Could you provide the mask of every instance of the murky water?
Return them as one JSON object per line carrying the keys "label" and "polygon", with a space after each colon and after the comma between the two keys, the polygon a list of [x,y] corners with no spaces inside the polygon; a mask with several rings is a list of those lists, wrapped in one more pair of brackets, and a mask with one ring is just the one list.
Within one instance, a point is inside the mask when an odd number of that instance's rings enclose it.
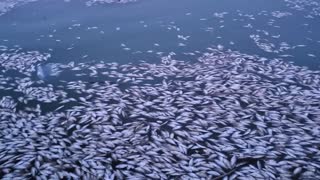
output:
{"label": "murky water", "polygon": [[320,3],[316,0],[140,0],[133,2],[125,0],[0,0],[0,179],[208,179],[320,179],[319,153],[320,141],[320,67]]}
{"label": "murky water", "polygon": [[[176,57],[182,60],[192,60],[211,46],[221,45],[226,49],[236,50],[245,53],[261,55],[270,58],[275,58],[284,55],[283,60],[293,61],[297,64],[315,68],[319,67],[320,29],[319,16],[312,19],[304,17],[307,12],[293,10],[286,6],[285,2],[276,0],[268,1],[261,0],[252,2],[246,0],[232,1],[205,0],[198,2],[191,0],[177,0],[173,1],[165,0],[144,0],[133,3],[96,5],[89,7],[78,1],[63,2],[65,1],[42,0],[18,7],[0,17],[0,45],[11,47],[16,45],[26,50],[36,50],[50,53],[52,56],[48,62],[66,63],[72,61],[78,62],[99,61],[126,63],[130,62],[134,63],[140,60],[151,62],[159,62],[159,56],[172,52],[176,53]],[[255,42],[252,35],[259,35],[260,39]],[[268,47],[258,47],[259,43]],[[294,47],[298,45],[306,45],[303,47]],[[266,53],[267,48],[272,49]]]}

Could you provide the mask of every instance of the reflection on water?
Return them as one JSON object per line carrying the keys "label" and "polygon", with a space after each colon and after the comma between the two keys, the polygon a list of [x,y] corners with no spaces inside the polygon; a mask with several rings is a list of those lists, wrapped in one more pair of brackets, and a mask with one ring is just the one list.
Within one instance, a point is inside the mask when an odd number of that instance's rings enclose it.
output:
{"label": "reflection on water", "polygon": [[60,76],[58,75],[62,72],[59,69],[59,64],[51,63],[50,63],[43,65],[39,65],[37,68],[37,75],[40,79],[45,80],[51,77]]}

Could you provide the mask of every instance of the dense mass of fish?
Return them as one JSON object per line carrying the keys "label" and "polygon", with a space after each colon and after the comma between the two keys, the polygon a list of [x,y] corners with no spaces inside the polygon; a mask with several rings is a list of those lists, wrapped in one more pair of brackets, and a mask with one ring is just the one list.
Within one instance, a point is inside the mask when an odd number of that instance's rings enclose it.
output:
{"label": "dense mass of fish", "polygon": [[[51,57],[51,55],[47,53],[43,54],[37,51],[34,51],[20,52],[21,50],[20,48],[18,49],[11,49],[6,52],[1,53],[0,56],[0,63],[2,68],[4,68],[3,72],[5,72],[9,70],[16,70],[26,75],[29,75],[36,70],[36,68],[35,64],[40,64],[38,63],[44,62]],[[8,48],[4,47],[2,47],[6,49]],[[13,51],[15,52],[10,52]]]}
{"label": "dense mass of fish", "polygon": [[[261,56],[245,54],[227,49],[225,43],[207,48],[206,53],[196,50],[184,51],[195,59],[191,62],[179,60],[174,52],[163,52],[158,48],[165,47],[161,42],[154,42],[148,50],[137,49],[126,42],[117,45],[132,56],[136,54],[156,53],[162,62],[156,63],[145,62],[121,64],[95,61],[83,63],[71,62],[67,64],[50,62],[54,50],[50,48],[47,52],[26,50],[17,45],[12,47],[6,43],[11,41],[3,38],[0,47],[0,179],[225,179],[320,179],[320,71],[312,70],[289,63],[280,58],[292,57],[287,51],[305,47],[308,45],[289,43],[280,38],[278,21],[294,16],[296,11],[301,12],[305,18],[312,19],[320,15],[320,4],[315,0],[284,0],[285,4],[294,11],[263,11],[256,14],[250,14],[241,11],[231,12],[214,12],[211,16],[197,19],[205,25],[204,32],[217,34],[228,28],[226,16],[251,31],[249,37],[258,48],[267,53],[279,54],[278,58],[265,58]],[[179,48],[189,47],[195,37],[187,33],[179,23],[169,19],[159,21],[160,26],[175,36]],[[0,0],[0,16],[14,8],[37,0]],[[87,26],[76,20],[66,27],[70,30],[82,29],[104,35],[106,30],[98,26]],[[61,44],[66,39],[59,39],[58,31],[53,24],[49,34],[40,34],[38,41],[50,39]],[[83,0],[87,6],[108,3],[127,3],[135,0]],[[268,22],[265,24],[273,28],[270,32],[256,26],[255,20],[265,16]],[[155,25],[141,19],[138,23],[144,28]],[[119,33],[126,27],[109,27]],[[81,59],[91,59],[89,54],[81,54]],[[76,43],[65,48],[69,51],[77,47]],[[78,33],[74,35],[77,42],[83,39]],[[193,12],[187,12],[185,18],[193,18]],[[313,52],[307,52],[309,57],[318,58]],[[216,25],[208,24],[208,20],[217,21]],[[229,45],[234,46],[238,43],[230,40]],[[216,35],[218,39],[226,38]]]}
{"label": "dense mass of fish", "polygon": [[[9,71],[4,71],[0,76],[0,94],[8,94],[0,98],[0,177],[7,180],[16,177],[24,179],[36,178],[41,179],[83,178],[88,179],[234,179],[290,179],[294,178],[311,179],[320,179],[320,122],[320,72],[286,63],[279,59],[270,59],[212,48],[209,52],[204,54],[195,64],[173,59],[172,53],[162,58],[162,63],[158,64],[145,63],[135,64],[123,64],[98,62],[92,63],[71,63],[59,66],[60,71],[67,79],[57,79],[51,82],[36,79],[36,69],[27,64],[25,68],[13,69],[18,75],[13,77],[8,75]],[[7,69],[16,61],[5,61],[3,57],[21,56],[26,61],[33,61],[35,66],[40,63],[32,59],[40,59],[48,55],[37,53],[26,57],[26,53],[12,52],[12,55],[0,56],[1,63],[0,68]]]}

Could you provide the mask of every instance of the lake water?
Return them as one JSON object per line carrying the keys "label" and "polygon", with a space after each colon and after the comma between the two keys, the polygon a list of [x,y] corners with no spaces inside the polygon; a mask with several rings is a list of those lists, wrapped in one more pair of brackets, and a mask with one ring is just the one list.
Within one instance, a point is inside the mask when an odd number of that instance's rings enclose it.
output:
{"label": "lake water", "polygon": [[320,126],[319,122],[320,116],[320,0],[136,0],[22,0],[0,0],[0,179],[217,179],[320,179]]}
{"label": "lake water", "polygon": [[[53,56],[46,62],[67,63],[73,61],[77,62],[100,61],[126,63],[130,62],[134,63],[140,60],[157,63],[162,55],[166,55],[170,52],[176,53],[176,58],[181,60],[192,61],[199,55],[207,51],[208,47],[221,45],[225,48],[250,54],[256,54],[270,58],[277,58],[283,56],[284,61],[293,61],[298,65],[307,66],[314,69],[318,69],[320,64],[319,56],[320,40],[320,23],[319,15],[312,18],[307,17],[311,13],[308,8],[300,11],[287,7],[287,2],[274,0],[268,1],[264,0],[250,1],[246,0],[232,1],[204,0],[200,1],[190,0],[144,0],[136,2],[123,4],[109,4],[86,6],[84,2],[76,1],[67,2],[52,0],[42,0],[17,7],[0,17],[0,45],[11,47],[16,45],[26,50],[35,50],[49,53]],[[254,42],[253,35],[259,35],[258,39]],[[302,47],[294,47],[298,45],[305,45]]]}

